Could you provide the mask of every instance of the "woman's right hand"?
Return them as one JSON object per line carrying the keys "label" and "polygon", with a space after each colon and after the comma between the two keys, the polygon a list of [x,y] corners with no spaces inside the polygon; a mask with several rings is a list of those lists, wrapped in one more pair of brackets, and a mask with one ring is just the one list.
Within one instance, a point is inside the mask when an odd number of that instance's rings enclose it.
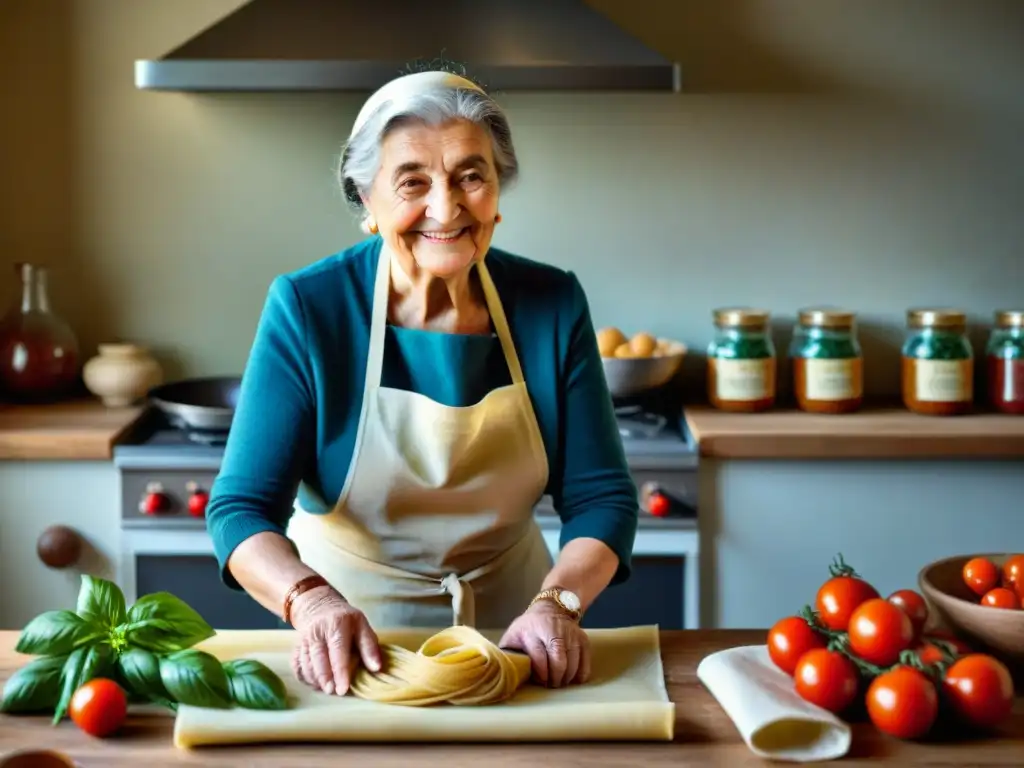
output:
{"label": "woman's right hand", "polygon": [[291,611],[292,622],[299,633],[299,641],[296,646],[292,661],[293,672],[301,682],[329,694],[345,695],[349,689],[354,660],[358,657],[369,670],[376,672],[381,668],[381,654],[377,637],[364,614],[330,587],[321,587],[302,594],[294,601]]}

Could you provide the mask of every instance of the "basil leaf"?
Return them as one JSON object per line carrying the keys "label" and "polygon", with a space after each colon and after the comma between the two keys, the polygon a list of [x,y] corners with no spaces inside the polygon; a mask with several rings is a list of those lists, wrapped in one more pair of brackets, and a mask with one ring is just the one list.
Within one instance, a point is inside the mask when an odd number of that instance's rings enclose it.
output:
{"label": "basil leaf", "polygon": [[239,706],[250,709],[279,710],[288,708],[287,693],[283,681],[271,670],[260,662],[249,659],[236,659],[222,664],[227,675],[232,699]]}
{"label": "basil leaf", "polygon": [[213,636],[216,632],[198,613],[179,598],[168,592],[156,592],[140,598],[128,612],[125,637],[129,644],[158,653],[167,653],[185,649]]}
{"label": "basil leaf", "polygon": [[166,699],[168,694],[161,680],[160,665],[159,660],[155,654],[140,648],[131,648],[121,653],[117,661],[119,675],[124,681],[129,692],[146,699]]}
{"label": "basil leaf", "polygon": [[126,605],[124,596],[120,588],[113,582],[83,574],[81,587],[78,598],[76,610],[79,616],[108,629],[118,626],[126,620]]}
{"label": "basil leaf", "polygon": [[34,655],[66,655],[79,647],[102,637],[104,633],[101,628],[69,610],[56,610],[43,613],[31,620],[22,631],[15,647],[18,653]]}
{"label": "basil leaf", "polygon": [[7,681],[4,687],[0,711],[7,713],[33,713],[54,710],[60,698],[61,686],[61,675],[67,656],[48,656],[37,659],[18,669]]}
{"label": "basil leaf", "polygon": [[54,714],[53,723],[57,724],[62,720],[73,695],[83,684],[96,677],[101,676],[111,669],[113,658],[112,649],[107,644],[98,644],[87,647],[79,647],[68,656],[63,666],[60,683],[61,687],[60,696]]}
{"label": "basil leaf", "polygon": [[210,654],[194,649],[186,649],[160,658],[160,673],[163,684],[170,696],[179,703],[198,707],[221,708],[229,708],[231,703],[228,678],[218,659]]}

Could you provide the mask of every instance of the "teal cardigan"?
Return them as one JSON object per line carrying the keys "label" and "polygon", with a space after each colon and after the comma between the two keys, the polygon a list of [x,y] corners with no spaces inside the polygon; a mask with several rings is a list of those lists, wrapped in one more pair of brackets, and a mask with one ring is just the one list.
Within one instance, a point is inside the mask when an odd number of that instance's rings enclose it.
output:
{"label": "teal cardigan", "polygon": [[[241,589],[224,565],[241,541],[261,531],[284,533],[296,496],[305,511],[327,513],[339,497],[352,457],[363,394],[374,279],[383,241],[373,236],[341,252],[272,281],[243,376],[240,393],[221,468],[211,490],[206,519],[224,582],[234,589]],[[584,291],[573,273],[492,248],[485,258],[507,317],[547,454],[550,475],[547,488],[562,521],[560,543],[584,536],[603,541],[617,554],[620,563],[612,583],[627,580],[638,519],[637,491],[629,473]],[[388,327],[382,384],[409,389],[454,406],[476,403],[488,390],[511,380],[497,340],[492,336],[462,336]]]}

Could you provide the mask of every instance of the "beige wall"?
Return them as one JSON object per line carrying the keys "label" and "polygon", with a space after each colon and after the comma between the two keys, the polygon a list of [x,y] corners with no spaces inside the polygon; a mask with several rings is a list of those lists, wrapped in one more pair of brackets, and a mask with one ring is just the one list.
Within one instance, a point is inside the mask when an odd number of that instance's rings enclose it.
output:
{"label": "beige wall", "polygon": [[[1024,3],[979,0],[737,0],[726,3],[684,0],[671,12],[662,0],[593,0],[627,27],[682,62],[686,89],[677,95],[506,95],[524,170],[522,183],[504,200],[497,245],[576,270],[588,291],[597,323],[670,334],[702,349],[711,335],[710,308],[729,303],[763,304],[785,320],[806,303],[844,304],[862,313],[871,389],[892,391],[897,380],[893,364],[905,307],[923,303],[957,304],[984,322],[996,306],[1024,305],[1022,245],[1024,241]],[[244,366],[255,323],[271,277],[342,248],[360,236],[332,184],[331,165],[362,99],[357,95],[193,95],[140,92],[133,87],[133,59],[158,56],[238,4],[236,0],[0,0],[0,254],[5,262],[38,258],[54,266],[55,300],[91,350],[97,341],[127,337],[156,347],[172,375],[236,373]]]}

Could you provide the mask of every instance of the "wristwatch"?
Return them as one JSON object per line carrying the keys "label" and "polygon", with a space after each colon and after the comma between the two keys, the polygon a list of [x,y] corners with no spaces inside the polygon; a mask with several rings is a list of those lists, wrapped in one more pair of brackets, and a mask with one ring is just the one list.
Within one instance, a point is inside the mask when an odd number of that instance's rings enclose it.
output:
{"label": "wristwatch", "polygon": [[559,606],[569,617],[575,621],[580,619],[581,613],[581,602],[578,596],[573,592],[560,587],[552,587],[541,591],[535,596],[528,607],[532,607],[536,603],[542,600],[548,600],[553,602]]}

